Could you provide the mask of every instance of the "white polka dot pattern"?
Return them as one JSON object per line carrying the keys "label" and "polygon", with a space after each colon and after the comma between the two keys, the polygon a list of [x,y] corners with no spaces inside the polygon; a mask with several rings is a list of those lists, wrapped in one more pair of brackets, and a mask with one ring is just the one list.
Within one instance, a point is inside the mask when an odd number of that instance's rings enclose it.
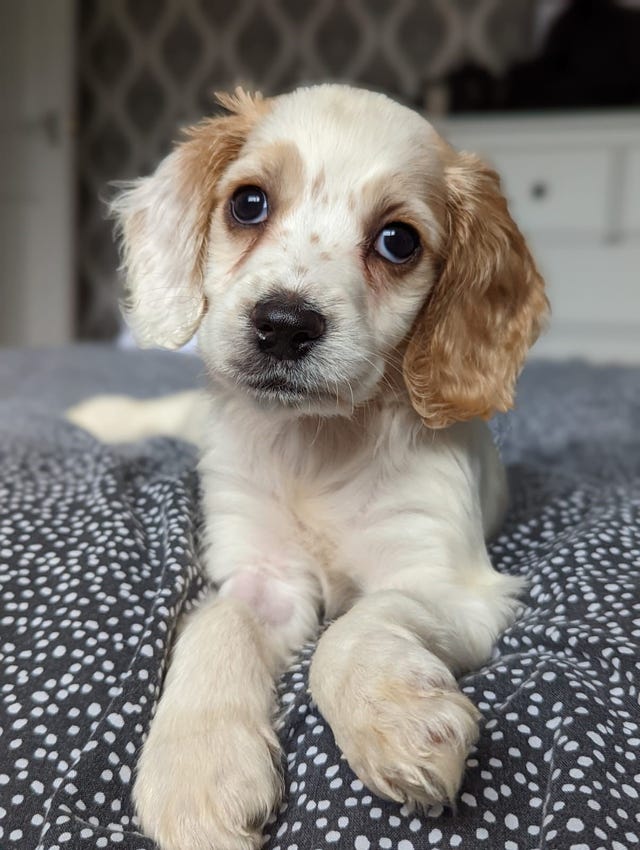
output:
{"label": "white polka dot pattern", "polygon": [[3,434],[0,467],[0,582],[2,594],[0,652],[2,661],[0,763],[0,847],[36,848],[153,847],[153,842],[136,835],[129,796],[134,762],[159,691],[160,676],[178,610],[203,587],[193,556],[197,490],[193,451],[162,440],[152,442],[129,457],[100,446],[87,435],[43,415],[38,421],[13,419],[11,434]]}
{"label": "white polka dot pattern", "polygon": [[[534,368],[525,374],[519,411],[500,423],[514,498],[507,524],[490,549],[498,570],[527,576],[529,586],[518,621],[500,638],[489,664],[464,678],[461,685],[483,714],[481,738],[472,754],[455,813],[437,806],[421,814],[374,797],[341,760],[329,728],[309,700],[306,682],[311,645],[281,682],[287,801],[268,828],[270,850],[303,850],[326,847],[393,850],[464,848],[623,850],[636,846],[640,835],[640,590],[640,435],[640,377],[632,371]],[[158,440],[124,450],[110,450],[50,415],[14,407],[0,415],[0,695],[0,848],[119,848],[152,850],[153,842],[138,833],[130,803],[132,772],[157,696],[178,611],[203,590],[196,562],[197,483],[192,452],[170,441]]]}

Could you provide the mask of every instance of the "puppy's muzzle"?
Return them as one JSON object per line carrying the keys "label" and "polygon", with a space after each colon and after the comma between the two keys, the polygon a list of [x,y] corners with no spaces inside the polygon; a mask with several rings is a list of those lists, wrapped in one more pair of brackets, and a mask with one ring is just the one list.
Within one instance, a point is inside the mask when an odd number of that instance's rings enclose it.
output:
{"label": "puppy's muzzle", "polygon": [[284,361],[296,361],[306,356],[325,334],[326,324],[324,316],[296,296],[276,296],[258,302],[251,313],[251,320],[259,350],[277,360]]}

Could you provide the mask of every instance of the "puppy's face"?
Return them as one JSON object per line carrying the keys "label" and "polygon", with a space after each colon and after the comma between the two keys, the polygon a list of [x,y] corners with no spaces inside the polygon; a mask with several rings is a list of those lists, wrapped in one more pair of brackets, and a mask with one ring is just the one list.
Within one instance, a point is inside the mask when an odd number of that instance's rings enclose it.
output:
{"label": "puppy's face", "polygon": [[417,115],[380,96],[334,88],[321,88],[274,100],[267,115],[255,125],[240,154],[220,179],[217,202],[212,212],[203,285],[209,308],[200,329],[200,347],[212,373],[261,400],[305,411],[341,413],[372,397],[394,367],[394,352],[408,334],[432,284],[436,259],[442,242],[442,170],[435,133]]}
{"label": "puppy's face", "polygon": [[[213,376],[265,406],[326,415],[349,414],[355,406],[396,386],[401,372],[413,405],[433,427],[509,406],[515,376],[546,307],[540,279],[499,194],[496,177],[475,160],[454,154],[422,117],[380,95],[339,86],[321,86],[262,102],[242,95],[224,101],[233,114],[201,124],[152,176],[134,186],[116,205],[122,218],[129,279],[129,310],[143,344],[181,345],[199,327],[200,350]],[[501,375],[486,374],[488,359]]]}

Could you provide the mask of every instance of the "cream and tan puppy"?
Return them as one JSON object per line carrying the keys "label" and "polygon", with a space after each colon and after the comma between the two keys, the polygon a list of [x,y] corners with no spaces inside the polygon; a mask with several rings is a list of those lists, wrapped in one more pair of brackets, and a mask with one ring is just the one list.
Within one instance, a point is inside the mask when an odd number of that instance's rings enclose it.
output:
{"label": "cream and tan puppy", "polygon": [[[486,661],[498,632],[512,621],[519,582],[493,571],[484,541],[499,527],[506,502],[504,475],[483,419],[511,406],[517,374],[547,312],[543,283],[501,195],[497,176],[474,157],[454,152],[422,117],[379,94],[329,84],[266,100],[241,93],[219,98],[229,114],[196,125],[151,176],[135,183],[115,204],[123,236],[129,322],[143,346],[179,347],[197,331],[209,378],[206,412],[200,414],[207,545],[202,557],[216,593],[190,618],[177,642],[161,699],[138,765],[135,798],[140,825],[164,850],[253,849],[282,792],[279,745],[274,730],[274,681],[323,616],[334,620],[319,640],[310,673],[311,692],[351,767],[375,794],[420,806],[456,797],[468,751],[478,736],[478,712],[458,688],[455,676]],[[113,421],[104,417],[105,401],[88,402],[72,416],[113,440],[184,428],[190,396],[150,403],[124,401]]]}

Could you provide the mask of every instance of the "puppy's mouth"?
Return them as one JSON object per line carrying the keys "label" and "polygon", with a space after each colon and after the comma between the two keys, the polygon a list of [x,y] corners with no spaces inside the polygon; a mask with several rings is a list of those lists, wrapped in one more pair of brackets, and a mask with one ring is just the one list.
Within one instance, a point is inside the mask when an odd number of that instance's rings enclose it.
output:
{"label": "puppy's mouth", "polygon": [[314,402],[325,402],[328,397],[327,391],[318,387],[283,377],[276,377],[271,376],[262,378],[246,377],[239,382],[252,395],[259,401],[275,403],[286,406],[296,406],[312,404]]}
{"label": "puppy's mouth", "polygon": [[270,377],[261,379],[251,378],[245,379],[243,383],[250,390],[259,395],[263,394],[271,396],[283,394],[297,398],[306,398],[310,393],[309,389],[288,379],[279,377]]}
{"label": "puppy's mouth", "polygon": [[213,367],[211,373],[231,390],[240,391],[260,406],[270,410],[287,409],[300,413],[332,416],[339,415],[349,415],[363,400],[357,391],[365,386],[362,380],[354,378],[350,381],[339,375],[333,375],[329,364],[323,364],[325,368],[310,364],[263,363],[257,364],[248,358],[239,357],[230,361],[221,369]]}

